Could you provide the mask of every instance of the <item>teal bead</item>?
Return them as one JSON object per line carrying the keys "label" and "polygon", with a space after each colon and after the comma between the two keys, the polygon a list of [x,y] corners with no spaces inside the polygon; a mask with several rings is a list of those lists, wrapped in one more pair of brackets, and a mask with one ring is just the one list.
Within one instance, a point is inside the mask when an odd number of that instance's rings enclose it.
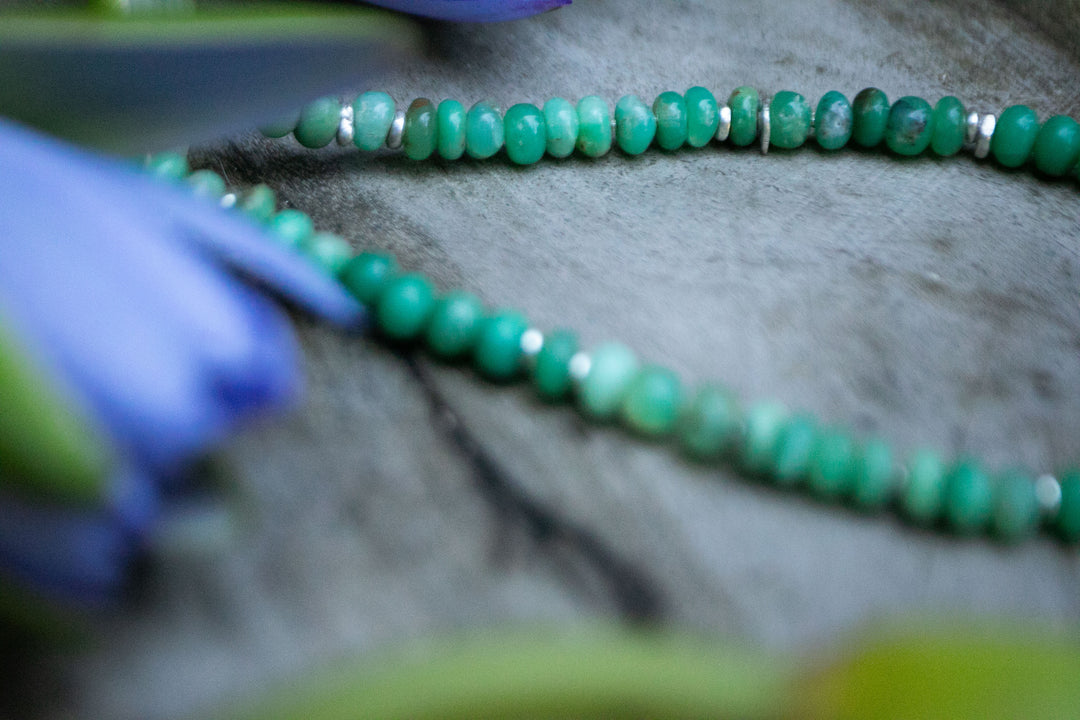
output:
{"label": "teal bead", "polygon": [[819,146],[826,150],[837,150],[843,148],[851,139],[853,128],[853,113],[851,105],[842,93],[835,91],[830,91],[821,98],[817,106],[815,114],[815,137]]}
{"label": "teal bead", "polygon": [[753,474],[764,474],[775,465],[774,458],[775,449],[788,420],[788,412],[782,404],[769,402],[760,402],[747,409],[742,439],[739,448],[739,462],[746,471]]}
{"label": "teal bead", "polygon": [[270,187],[260,183],[250,188],[244,195],[239,205],[240,210],[260,224],[268,223],[273,216],[276,206],[276,195]]}
{"label": "teal bead", "polygon": [[728,105],[731,110],[731,128],[728,139],[736,146],[747,146],[753,143],[757,137],[758,117],[760,106],[760,99],[758,91],[753,88],[744,86],[736,89],[729,98]]}
{"label": "teal bead", "polygon": [[189,175],[186,180],[195,196],[214,200],[218,200],[226,193],[226,187],[225,182],[222,177],[213,171],[204,169],[196,171]]}
{"label": "teal bead", "polygon": [[921,98],[906,95],[897,100],[890,109],[887,121],[884,140],[886,144],[892,152],[905,156],[919,155],[928,148],[933,136],[933,110],[927,101]]}
{"label": "teal bead", "polygon": [[437,150],[437,127],[436,108],[433,102],[425,98],[418,98],[412,102],[406,112],[402,142],[403,151],[405,156],[412,160],[419,161],[428,159]]}
{"label": "teal bead", "polygon": [[637,358],[630,349],[618,343],[606,343],[595,348],[590,354],[591,360],[589,372],[578,384],[578,398],[583,414],[596,419],[609,419],[619,410],[627,389],[635,376],[639,366]]}
{"label": "teal bead", "polygon": [[1002,474],[998,479],[995,495],[996,499],[993,511],[992,526],[995,535],[1004,542],[1016,542],[1033,535],[1038,526],[1040,510],[1033,479],[1023,471],[1011,470]]}
{"label": "teal bead", "polygon": [[375,304],[391,281],[398,277],[399,269],[396,260],[390,255],[371,252],[365,252],[357,255],[349,261],[340,273],[340,279],[345,288],[360,302],[369,305]]}
{"label": "teal bead", "polygon": [[376,151],[383,147],[394,119],[396,108],[393,98],[385,92],[369,91],[358,96],[353,103],[353,116],[354,128],[353,143],[358,149],[366,151]]}
{"label": "teal bead", "polygon": [[337,277],[346,265],[352,258],[352,251],[350,245],[341,237],[332,233],[320,232],[311,236],[304,244],[303,251],[318,267],[332,277]]}
{"label": "teal bead", "polygon": [[684,99],[687,113],[687,144],[696,148],[705,146],[712,140],[716,133],[720,121],[718,104],[713,93],[703,87],[696,86],[688,89],[684,95]]}
{"label": "teal bead", "polygon": [[783,149],[795,149],[804,144],[810,132],[812,112],[809,102],[800,94],[792,91],[781,91],[774,96],[770,104],[770,145]]}
{"label": "teal bead", "polygon": [[818,437],[818,427],[811,417],[803,415],[796,415],[785,422],[779,433],[772,455],[772,466],[769,472],[773,481],[780,486],[794,486],[807,480],[813,453]]}
{"label": "teal bead", "polygon": [[684,408],[677,430],[680,445],[689,455],[704,460],[718,458],[732,451],[741,429],[742,413],[738,403],[730,391],[715,385],[707,385],[700,388],[693,398]]}
{"label": "teal bead", "polygon": [[928,450],[921,450],[913,454],[909,460],[906,479],[900,499],[901,508],[908,519],[917,524],[928,525],[936,521],[941,515],[945,487],[946,469],[939,456]]}
{"label": "teal bead", "polygon": [[1048,119],[1038,131],[1032,153],[1036,167],[1040,172],[1053,177],[1063,176],[1076,167],[1080,158],[1080,125],[1069,116],[1057,115]]}
{"label": "teal bead", "polygon": [[572,154],[576,146],[579,128],[578,116],[577,111],[573,104],[563,98],[555,97],[546,102],[543,109],[545,124],[547,131],[547,141],[546,150],[549,155],[556,158],[565,158]]}
{"label": "teal bead", "polygon": [[437,301],[425,332],[425,338],[428,346],[435,355],[448,359],[457,358],[472,350],[476,342],[484,316],[484,308],[482,302],[474,294],[459,290],[447,293]]}
{"label": "teal bead", "polygon": [[980,467],[972,461],[960,461],[949,472],[945,485],[944,500],[944,512],[950,527],[959,534],[974,534],[984,529],[991,520],[994,507],[994,494],[990,479]]}
{"label": "teal bead", "polygon": [[868,88],[859,92],[855,97],[852,103],[853,119],[853,127],[852,140],[861,147],[872,148],[880,144],[884,138],[890,107],[887,97],[884,92],[876,88]]}
{"label": "teal bead", "polygon": [[410,340],[422,335],[435,306],[434,290],[430,281],[424,276],[417,274],[406,274],[389,281],[380,294],[376,302],[376,318],[379,328],[387,337],[397,340]]}
{"label": "teal bead", "polygon": [[546,148],[546,128],[542,112],[532,104],[522,103],[512,106],[507,110],[504,121],[505,144],[508,157],[514,164],[525,165],[534,164],[543,158]]}
{"label": "teal bead", "polygon": [[643,435],[656,437],[668,434],[674,429],[679,416],[683,397],[682,385],[677,375],[672,371],[666,368],[650,365],[640,369],[629,384],[624,397],[620,411],[622,422],[631,429]]}
{"label": "teal bead", "polygon": [[522,355],[521,338],[528,328],[528,321],[521,313],[511,310],[503,310],[494,313],[482,322],[474,350],[474,362],[479,372],[489,379],[499,381],[510,380],[520,372]]}
{"label": "teal bead", "polygon": [[998,163],[1007,168],[1016,168],[1026,163],[1031,154],[1040,129],[1037,114],[1025,105],[1014,105],[1005,109],[997,121],[990,143],[990,153]]}
{"label": "teal bead", "polygon": [[646,151],[651,144],[656,134],[657,126],[656,119],[651,109],[639,98],[635,95],[626,95],[617,102],[615,109],[616,131],[616,138],[619,148],[628,155],[638,155]]}
{"label": "teal bead", "polygon": [[466,116],[466,151],[470,157],[477,159],[487,159],[497,154],[504,144],[504,126],[498,110],[490,103],[481,101],[475,104],[468,112]]}
{"label": "teal bead", "polygon": [[566,397],[571,389],[570,362],[578,350],[577,336],[569,330],[561,329],[554,331],[546,336],[532,366],[532,379],[537,392],[543,399],[551,401],[560,400]]}
{"label": "teal bead", "polygon": [[1063,541],[1073,543],[1080,541],[1080,470],[1073,469],[1062,473],[1059,479],[1061,494],[1059,507],[1053,522],[1054,529]]}
{"label": "teal bead", "polygon": [[831,430],[821,434],[811,457],[808,481],[809,488],[819,497],[832,499],[849,496],[853,488],[857,466],[857,448],[851,436],[841,430]]}
{"label": "teal bead", "polygon": [[958,98],[951,96],[947,96],[940,99],[933,110],[933,129],[931,143],[931,147],[936,156],[947,157],[954,155],[962,149],[965,137],[966,127],[966,115],[964,106]]}
{"label": "teal bead", "polygon": [[457,160],[464,155],[466,148],[466,111],[463,105],[459,101],[448,99],[440,102],[437,112],[437,149],[440,156],[446,160]]}
{"label": "teal bead", "polygon": [[684,99],[679,93],[668,91],[660,94],[653,103],[653,110],[657,123],[656,142],[662,149],[670,151],[680,149],[685,143],[688,136],[688,117],[686,104]]}
{"label": "teal bead", "polygon": [[604,155],[610,150],[612,143],[612,134],[610,118],[607,102],[599,96],[588,96],[579,100],[577,107],[578,124],[577,149],[584,155],[588,157],[599,157]]}
{"label": "teal bead", "polygon": [[890,500],[895,487],[896,471],[892,450],[889,445],[879,440],[870,440],[863,444],[861,450],[857,452],[852,473],[852,501],[857,507],[868,510],[874,510],[884,507]]}
{"label": "teal bead", "polygon": [[324,97],[310,103],[302,109],[296,126],[293,131],[294,136],[299,143],[305,147],[313,149],[325,147],[335,139],[341,118],[341,105],[336,97]]}
{"label": "teal bead", "polygon": [[281,138],[293,132],[299,120],[299,112],[293,112],[289,114],[275,119],[259,127],[260,133],[268,138]]}
{"label": "teal bead", "polygon": [[314,233],[314,226],[310,217],[301,211],[293,209],[283,209],[274,215],[268,222],[268,229],[273,237],[286,246],[299,249]]}
{"label": "teal bead", "polygon": [[153,177],[164,180],[175,181],[183,180],[191,171],[187,158],[184,154],[175,152],[161,152],[148,157],[144,169]]}

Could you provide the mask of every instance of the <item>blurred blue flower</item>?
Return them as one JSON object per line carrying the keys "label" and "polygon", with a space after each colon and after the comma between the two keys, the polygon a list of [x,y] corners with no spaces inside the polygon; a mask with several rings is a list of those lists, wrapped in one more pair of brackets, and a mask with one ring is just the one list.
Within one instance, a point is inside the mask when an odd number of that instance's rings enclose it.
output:
{"label": "blurred blue flower", "polygon": [[407,13],[448,21],[491,22],[518,19],[570,4],[572,0],[367,0],[372,4]]}

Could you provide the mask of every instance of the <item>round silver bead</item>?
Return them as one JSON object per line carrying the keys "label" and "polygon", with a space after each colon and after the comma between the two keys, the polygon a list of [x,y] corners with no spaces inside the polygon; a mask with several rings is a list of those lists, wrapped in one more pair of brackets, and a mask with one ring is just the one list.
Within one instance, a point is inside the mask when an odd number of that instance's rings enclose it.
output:
{"label": "round silver bead", "polygon": [[1052,474],[1043,474],[1035,480],[1035,491],[1042,519],[1049,521],[1055,518],[1060,508],[1062,493],[1060,482]]}
{"label": "round silver bead", "polygon": [[974,157],[978,159],[983,159],[987,157],[989,153],[992,138],[996,125],[996,117],[992,114],[986,114],[981,117],[978,128],[974,149]]}
{"label": "round silver bead", "polygon": [[572,380],[576,383],[581,383],[586,379],[590,372],[592,363],[591,358],[585,351],[579,351],[572,356],[569,362],[568,367],[569,374]]}
{"label": "round silver bead", "polygon": [[762,98],[762,102],[758,117],[758,130],[760,138],[761,148],[762,155],[767,155],[769,149],[771,132],[770,108],[766,98]]}
{"label": "round silver bead", "polygon": [[394,150],[400,149],[403,144],[403,138],[405,122],[405,110],[397,110],[387,135],[386,142],[387,148]]}
{"label": "round silver bead", "polygon": [[352,145],[354,136],[354,111],[351,104],[347,104],[342,107],[339,124],[336,136],[336,141],[339,146],[348,146]]}
{"label": "round silver bead", "polygon": [[731,107],[725,105],[719,108],[719,124],[714,138],[719,142],[723,142],[727,140],[730,134],[732,117]]}
{"label": "round silver bead", "polygon": [[220,198],[219,203],[222,208],[229,209],[235,207],[238,201],[237,194],[229,192],[224,195]]}
{"label": "round silver bead", "polygon": [[980,117],[978,113],[971,112],[966,116],[965,125],[964,144],[970,147],[974,145],[977,137]]}
{"label": "round silver bead", "polygon": [[544,337],[542,332],[535,328],[529,328],[521,335],[520,346],[521,350],[524,356],[529,357],[533,357],[541,351],[544,343]]}

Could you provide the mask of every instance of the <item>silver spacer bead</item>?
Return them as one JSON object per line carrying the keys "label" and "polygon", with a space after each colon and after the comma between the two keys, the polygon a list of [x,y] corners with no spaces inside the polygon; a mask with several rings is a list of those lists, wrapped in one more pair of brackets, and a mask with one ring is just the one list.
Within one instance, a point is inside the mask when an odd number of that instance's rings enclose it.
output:
{"label": "silver spacer bead", "polygon": [[576,383],[580,383],[584,381],[590,373],[592,363],[591,358],[585,351],[579,351],[572,356],[568,365],[569,374],[572,380]]}
{"label": "silver spacer bead", "polygon": [[527,357],[533,357],[541,351],[544,343],[544,336],[542,332],[535,328],[529,328],[522,334],[520,342],[520,348],[523,354]]}
{"label": "silver spacer bead", "polygon": [[727,140],[730,134],[732,117],[731,107],[724,105],[719,110],[719,124],[714,138],[719,142],[723,142]]}
{"label": "silver spacer bead", "polygon": [[351,104],[347,104],[342,107],[340,116],[340,120],[336,136],[336,141],[339,146],[348,146],[352,145],[354,136],[354,111]]}
{"label": "silver spacer bead", "polygon": [[237,194],[229,192],[224,195],[220,198],[219,203],[222,208],[229,209],[235,207],[238,201]]}
{"label": "silver spacer bead", "polygon": [[1035,479],[1035,491],[1041,517],[1046,521],[1052,521],[1057,515],[1060,508],[1062,493],[1060,482],[1052,474],[1044,474]]}
{"label": "silver spacer bead", "polygon": [[394,150],[400,149],[403,144],[403,139],[405,120],[405,110],[397,110],[387,135],[386,142],[387,148]]}
{"label": "silver spacer bead", "polygon": [[771,125],[769,104],[766,98],[762,98],[762,102],[758,118],[758,130],[760,138],[761,148],[762,155],[767,155],[769,148],[771,132]]}
{"label": "silver spacer bead", "polygon": [[970,112],[966,117],[965,125],[964,144],[969,147],[974,146],[977,137],[980,117],[978,113],[974,112]]}
{"label": "silver spacer bead", "polygon": [[991,141],[996,125],[996,117],[992,114],[986,114],[981,116],[974,148],[974,157],[977,159],[983,159],[987,157],[989,153]]}
{"label": "silver spacer bead", "polygon": [[613,142],[617,143],[616,139],[617,133],[617,124],[616,119],[614,113],[611,116],[610,126],[611,124],[611,131]]}
{"label": "silver spacer bead", "polygon": [[814,139],[816,136],[816,131],[817,127],[816,122],[816,108],[811,108],[811,115],[809,127],[806,140]]}

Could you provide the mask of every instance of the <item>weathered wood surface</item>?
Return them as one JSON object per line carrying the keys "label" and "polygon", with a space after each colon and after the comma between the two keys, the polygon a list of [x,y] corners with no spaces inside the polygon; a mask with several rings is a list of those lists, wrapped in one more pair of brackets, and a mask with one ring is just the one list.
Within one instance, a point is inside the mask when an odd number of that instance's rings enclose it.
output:
{"label": "weathered wood surface", "polygon": [[[236,543],[223,553],[195,559],[164,555],[150,568],[145,596],[107,628],[101,647],[45,664],[45,712],[58,716],[166,718],[340,654],[358,654],[411,636],[517,621],[569,623],[588,617],[642,617],[784,649],[819,645],[884,615],[954,611],[1074,623],[1080,618],[1080,555],[1042,539],[1013,549],[913,530],[891,517],[867,517],[751,484],[726,470],[692,465],[664,449],[535,401],[526,388],[491,386],[473,375],[299,320],[310,373],[305,405],[290,417],[269,421],[225,448],[219,463],[242,522]],[[209,162],[240,182],[267,181],[289,202],[360,247],[385,247],[444,286],[466,286],[492,304],[520,307],[542,329],[564,324],[579,330],[585,343],[621,338],[647,359],[670,364],[691,382],[720,378],[746,399],[775,398],[909,449],[921,445],[1041,468],[1080,458],[1080,215],[1076,183],[1052,183],[963,158],[902,161],[881,154],[707,150],[553,161],[522,170],[505,161],[428,163],[244,137],[210,154]],[[1077,3],[993,4],[964,0],[677,2],[579,0],[569,8],[513,25],[432,29],[431,57],[376,83],[402,101],[419,96],[514,103],[597,93],[611,100],[704,84],[724,96],[737,85],[799,90],[810,98],[877,85],[891,97],[958,95],[974,109],[993,111],[1023,101],[1040,112],[1080,114],[1080,52],[1076,43]]]}

